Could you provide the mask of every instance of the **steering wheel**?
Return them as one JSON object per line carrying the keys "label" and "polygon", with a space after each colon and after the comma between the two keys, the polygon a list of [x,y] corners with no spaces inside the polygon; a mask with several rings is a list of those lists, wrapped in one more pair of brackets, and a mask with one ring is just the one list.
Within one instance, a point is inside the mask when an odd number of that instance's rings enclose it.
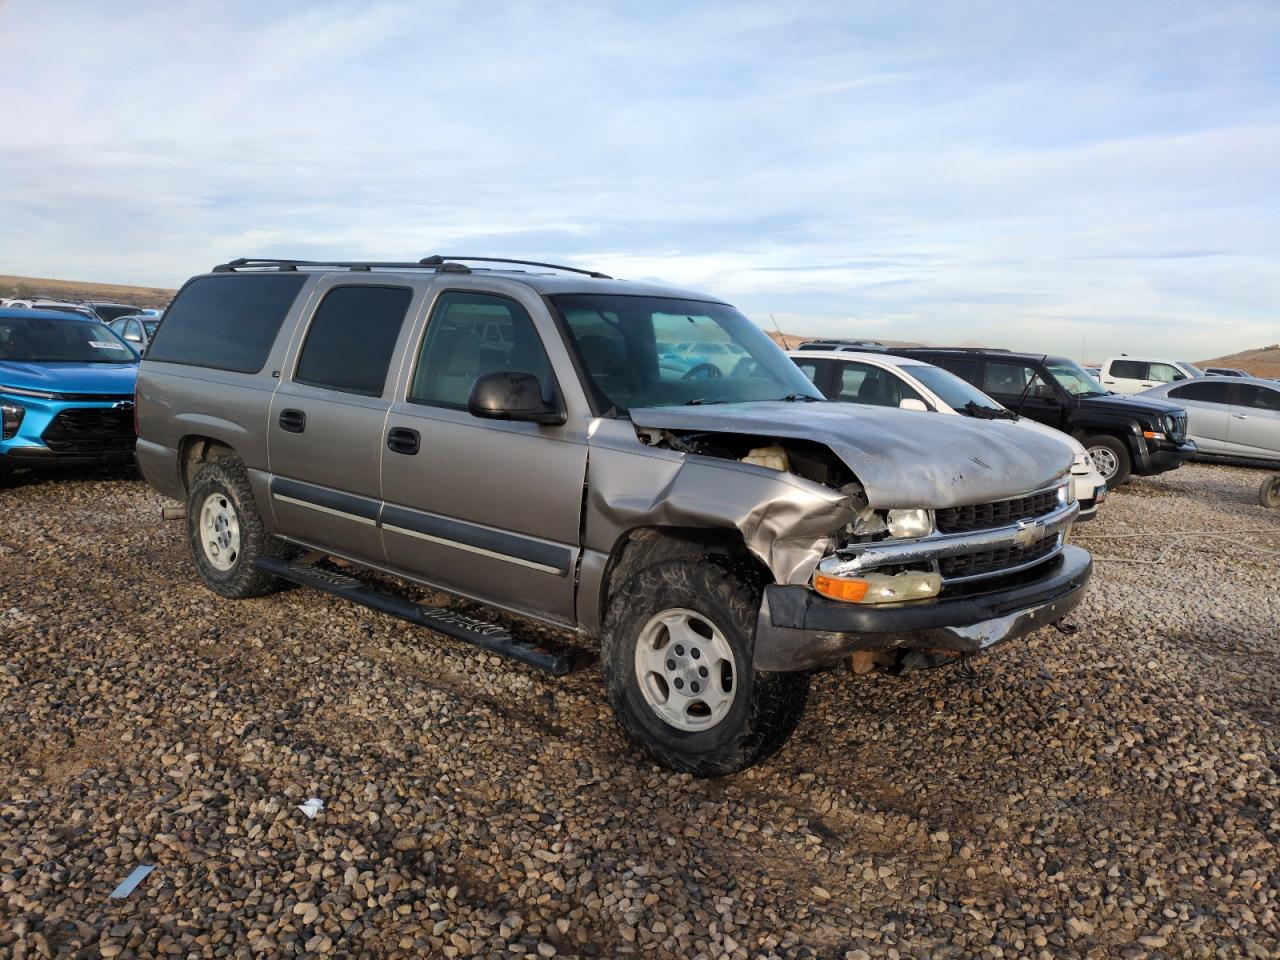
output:
{"label": "steering wheel", "polygon": [[683,380],[704,379],[710,379],[721,378],[723,375],[719,367],[711,363],[704,362],[696,365],[688,370],[682,377]]}

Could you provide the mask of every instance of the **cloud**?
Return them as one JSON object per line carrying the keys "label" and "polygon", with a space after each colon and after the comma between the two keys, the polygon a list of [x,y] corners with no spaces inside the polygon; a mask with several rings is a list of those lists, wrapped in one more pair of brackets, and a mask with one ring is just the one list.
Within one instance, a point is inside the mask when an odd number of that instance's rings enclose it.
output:
{"label": "cloud", "polygon": [[1280,11],[1266,3],[1170,4],[1147,10],[1089,3],[992,12],[977,4],[853,8],[844,4],[706,6],[660,2],[645,6],[466,3],[281,3],[267,7],[206,1],[190,4],[132,3],[125,12],[88,3],[0,5],[0,34],[17,39],[0,62],[0,116],[10,118],[0,162],[0,271],[170,284],[236,255],[414,259],[433,252],[491,253],[595,266],[613,274],[704,289],[739,304],[758,322],[772,312],[796,330],[831,335],[872,327],[899,340],[983,341],[1064,351],[1085,336],[1118,353],[1164,337],[1182,353],[1201,349],[1200,329],[1242,348],[1272,323],[1280,296],[1280,102],[1270,52],[1280,34]]}

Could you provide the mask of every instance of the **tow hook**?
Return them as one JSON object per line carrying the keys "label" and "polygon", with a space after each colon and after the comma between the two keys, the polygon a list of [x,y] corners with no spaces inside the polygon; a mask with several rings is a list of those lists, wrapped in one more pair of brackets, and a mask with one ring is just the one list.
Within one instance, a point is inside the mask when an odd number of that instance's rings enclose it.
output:
{"label": "tow hook", "polygon": [[1071,636],[1077,634],[1079,629],[1076,625],[1068,622],[1064,619],[1054,623],[1053,626],[1058,632],[1066,636]]}

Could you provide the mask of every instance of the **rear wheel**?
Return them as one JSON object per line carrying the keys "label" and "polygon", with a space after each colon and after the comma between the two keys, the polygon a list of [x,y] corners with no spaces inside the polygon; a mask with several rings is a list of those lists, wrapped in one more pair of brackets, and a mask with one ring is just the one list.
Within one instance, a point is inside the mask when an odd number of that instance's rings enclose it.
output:
{"label": "rear wheel", "polygon": [[698,559],[668,561],[643,570],[621,587],[609,604],[601,659],[610,702],[627,736],[665,767],[701,777],[723,776],[753,765],[778,750],[799,723],[807,699],[808,675],[803,673],[758,674],[752,666],[755,626],[763,587],[761,577],[744,561],[711,556]]}
{"label": "rear wheel", "polygon": [[1259,491],[1259,500],[1262,506],[1273,509],[1280,508],[1280,474],[1276,474],[1263,482]]}
{"label": "rear wheel", "polygon": [[279,587],[278,579],[256,567],[256,560],[262,557],[281,557],[286,546],[268,533],[256,506],[244,464],[236,459],[220,459],[206,463],[197,471],[188,491],[186,522],[189,540],[197,570],[204,583],[213,591],[228,598],[239,599],[262,595]]}
{"label": "rear wheel", "polygon": [[1119,438],[1109,435],[1097,435],[1084,439],[1083,444],[1095,463],[1099,472],[1111,489],[1128,482],[1131,477],[1132,464],[1129,452],[1124,442]]}

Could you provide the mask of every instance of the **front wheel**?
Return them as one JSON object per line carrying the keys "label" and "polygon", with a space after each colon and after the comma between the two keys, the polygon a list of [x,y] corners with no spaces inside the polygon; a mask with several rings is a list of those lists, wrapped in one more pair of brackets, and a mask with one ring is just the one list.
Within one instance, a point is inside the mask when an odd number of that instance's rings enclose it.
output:
{"label": "front wheel", "polygon": [[1099,472],[1111,489],[1130,481],[1132,465],[1130,454],[1123,440],[1111,435],[1097,435],[1084,439],[1083,445],[1092,458]]}
{"label": "front wheel", "polygon": [[221,596],[237,599],[259,596],[272,591],[279,585],[278,579],[255,566],[259,557],[281,557],[285,550],[284,544],[268,533],[256,506],[244,464],[238,460],[222,459],[208,462],[198,470],[189,487],[186,516],[188,536],[197,571],[205,585]]}
{"label": "front wheel", "polygon": [[715,777],[737,772],[766,758],[783,744],[801,719],[807,697],[808,675],[803,673],[758,674],[752,666],[755,627],[762,593],[761,577],[744,561],[711,555],[697,560],[668,561],[643,570],[620,588],[609,604],[601,659],[610,703],[629,738],[667,768],[701,777]]}

